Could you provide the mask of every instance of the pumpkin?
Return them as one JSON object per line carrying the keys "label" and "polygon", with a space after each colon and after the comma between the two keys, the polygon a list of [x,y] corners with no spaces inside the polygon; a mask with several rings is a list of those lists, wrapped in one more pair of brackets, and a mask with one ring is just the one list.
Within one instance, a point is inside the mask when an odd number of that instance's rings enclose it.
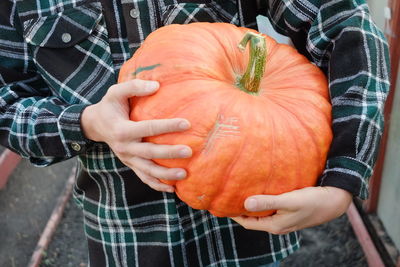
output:
{"label": "pumpkin", "polygon": [[163,182],[174,185],[179,198],[193,208],[208,210],[215,216],[226,217],[243,215],[252,216],[267,216],[275,211],[249,212],[244,209],[244,201],[248,196],[260,194],[279,194],[314,185],[323,170],[332,137],[331,126],[331,108],[326,77],[321,71],[293,48],[284,44],[279,44],[271,38],[251,30],[224,23],[194,23],[186,25],[171,25],[160,28],[149,35],[130,60],[124,63],[119,73],[119,83],[135,78],[160,81],[160,89],[152,96],[131,98],[130,119],[134,121],[171,118],[185,118],[191,122],[192,127],[187,131],[148,137],[144,141],[159,144],[185,144],[193,149],[193,157],[185,159],[154,159],[157,164],[168,167],[180,167],[187,170],[188,176],[185,180]]}

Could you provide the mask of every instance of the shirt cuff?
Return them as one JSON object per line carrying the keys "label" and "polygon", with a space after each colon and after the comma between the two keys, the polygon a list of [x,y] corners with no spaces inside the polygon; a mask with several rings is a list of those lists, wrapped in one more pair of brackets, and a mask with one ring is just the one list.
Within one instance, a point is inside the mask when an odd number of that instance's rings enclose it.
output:
{"label": "shirt cuff", "polygon": [[60,114],[58,122],[58,126],[61,138],[68,157],[72,157],[83,153],[89,149],[93,145],[94,141],[88,139],[84,136],[83,131],[81,127],[81,115],[84,109],[90,105],[82,104],[76,104],[68,107]]}
{"label": "shirt cuff", "polygon": [[369,194],[368,189],[368,185],[369,179],[372,174],[372,168],[364,163],[352,158],[344,157],[336,157],[327,161],[327,167],[318,182],[318,186],[331,186],[343,189],[348,191],[354,196],[364,200],[367,199]]}

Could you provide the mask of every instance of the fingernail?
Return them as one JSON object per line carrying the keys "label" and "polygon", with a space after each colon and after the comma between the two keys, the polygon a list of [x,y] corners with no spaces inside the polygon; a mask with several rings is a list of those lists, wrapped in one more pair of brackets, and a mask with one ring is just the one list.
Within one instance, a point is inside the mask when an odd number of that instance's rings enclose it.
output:
{"label": "fingernail", "polygon": [[179,128],[183,130],[185,130],[189,128],[190,126],[190,124],[186,121],[181,121],[179,124]]}
{"label": "fingernail", "polygon": [[149,81],[148,83],[148,87],[146,89],[149,91],[153,91],[159,88],[159,83],[156,81]]}
{"label": "fingernail", "polygon": [[191,155],[191,150],[186,148],[183,148],[185,149],[181,149],[179,152],[179,155],[184,158],[190,157]]}
{"label": "fingernail", "polygon": [[185,171],[179,171],[176,173],[176,177],[180,179],[187,177],[186,176],[186,175]]}
{"label": "fingernail", "polygon": [[245,208],[249,211],[256,211],[257,209],[257,200],[253,198],[249,198],[251,199],[246,200],[245,204]]}

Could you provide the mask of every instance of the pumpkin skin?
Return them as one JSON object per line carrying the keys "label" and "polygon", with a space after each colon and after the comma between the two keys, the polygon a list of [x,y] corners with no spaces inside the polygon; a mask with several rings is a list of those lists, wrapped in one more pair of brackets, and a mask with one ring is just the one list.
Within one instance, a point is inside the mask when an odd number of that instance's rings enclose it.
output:
{"label": "pumpkin skin", "polygon": [[178,167],[186,169],[188,175],[186,179],[178,181],[162,181],[175,186],[178,197],[193,208],[209,210],[213,215],[221,217],[245,216],[267,216],[275,211],[249,212],[244,209],[244,201],[248,196],[262,194],[275,195],[314,185],[324,168],[329,147],[332,139],[331,124],[331,107],[329,100],[327,80],[322,72],[290,46],[276,43],[273,39],[265,35],[267,51],[266,65],[259,92],[253,95],[236,87],[237,80],[246,70],[249,60],[249,46],[243,53],[236,47],[246,33],[251,30],[224,23],[193,23],[186,25],[167,25],[150,34],[131,59],[124,64],[119,75],[119,83],[135,78],[160,81],[160,89],[152,96],[131,98],[130,119],[134,121],[173,118],[185,118],[191,122],[191,128],[187,131],[148,137],[144,141],[159,144],[185,144],[193,149],[193,157],[185,159],[153,159],[157,164],[168,167]]}

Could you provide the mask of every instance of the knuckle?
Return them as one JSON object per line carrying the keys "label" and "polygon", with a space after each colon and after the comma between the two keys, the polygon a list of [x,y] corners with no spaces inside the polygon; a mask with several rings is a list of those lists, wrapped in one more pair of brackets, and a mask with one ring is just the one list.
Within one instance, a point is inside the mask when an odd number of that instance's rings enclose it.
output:
{"label": "knuckle", "polygon": [[163,189],[162,185],[157,182],[157,180],[150,180],[146,181],[146,184],[153,189],[157,191],[163,191]]}
{"label": "knuckle", "polygon": [[121,130],[120,128],[116,127],[112,130],[112,133],[114,140],[120,141],[120,142],[126,139],[127,135],[126,132]]}
{"label": "knuckle", "polygon": [[147,169],[147,173],[152,176],[156,178],[162,178],[159,173],[156,169],[156,168],[148,166]]}
{"label": "knuckle", "polygon": [[137,175],[142,182],[147,185],[151,187],[152,187],[152,183],[149,177],[141,170],[137,173]]}
{"label": "knuckle", "polygon": [[142,182],[146,181],[147,179],[147,177],[143,174],[145,173],[142,173],[140,169],[135,166],[133,165],[135,164],[130,164],[132,165],[132,169]]}
{"label": "knuckle", "polygon": [[148,175],[155,177],[156,177],[157,173],[155,169],[156,168],[154,168],[149,164],[144,164],[143,169],[142,171]]}
{"label": "knuckle", "polygon": [[272,199],[269,200],[261,203],[263,203],[263,210],[273,210],[276,205],[276,200]]}
{"label": "knuckle", "polygon": [[150,181],[147,179],[143,177],[139,177],[143,183],[150,187],[154,189]]}
{"label": "knuckle", "polygon": [[147,177],[142,175],[140,176],[139,177],[143,183],[144,183],[150,186],[151,184]]}
{"label": "knuckle", "polygon": [[138,177],[142,180],[147,180],[147,174],[144,172],[143,171],[141,167],[137,164],[136,157],[132,157],[129,162],[132,169]]}
{"label": "knuckle", "polygon": [[149,147],[144,147],[146,148],[141,149],[140,153],[138,150],[138,154],[139,154],[143,157],[147,159],[152,159],[154,154],[153,151],[153,149]]}
{"label": "knuckle", "polygon": [[164,121],[160,121],[163,132],[172,132],[176,130],[174,130],[175,128],[175,124],[173,120],[166,120]]}
{"label": "knuckle", "polygon": [[156,127],[154,121],[148,121],[147,128],[147,135],[150,136],[154,136],[156,133]]}
{"label": "knuckle", "polygon": [[115,154],[120,155],[124,155],[126,151],[126,147],[123,143],[119,142],[118,142],[113,145],[112,150],[113,150]]}
{"label": "knuckle", "polygon": [[116,84],[112,85],[109,87],[107,94],[108,93],[110,95],[116,94],[115,93],[118,89],[118,85]]}

